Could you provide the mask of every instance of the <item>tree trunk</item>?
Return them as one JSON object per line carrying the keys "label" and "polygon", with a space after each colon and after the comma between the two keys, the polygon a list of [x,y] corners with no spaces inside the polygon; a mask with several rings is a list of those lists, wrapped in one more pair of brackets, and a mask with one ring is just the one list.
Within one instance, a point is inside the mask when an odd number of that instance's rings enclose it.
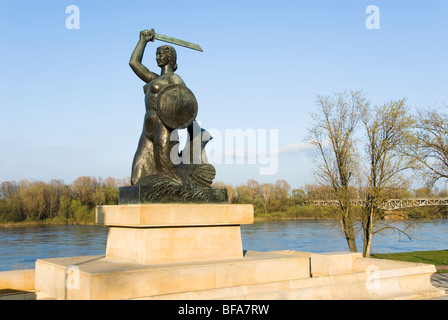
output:
{"label": "tree trunk", "polygon": [[368,199],[364,208],[363,223],[363,237],[364,235],[363,244],[363,256],[366,257],[370,257],[371,245],[372,245],[373,237],[374,215],[374,202],[372,198]]}
{"label": "tree trunk", "polygon": [[363,228],[364,237],[363,248],[363,256],[366,257],[370,257],[370,253],[373,237],[373,217],[371,213],[370,212],[366,218],[365,224]]}
{"label": "tree trunk", "polygon": [[351,216],[350,215],[349,203],[348,202],[344,210],[342,210],[342,226],[349,249],[352,252],[357,252],[356,239],[356,237],[353,224],[353,220]]}

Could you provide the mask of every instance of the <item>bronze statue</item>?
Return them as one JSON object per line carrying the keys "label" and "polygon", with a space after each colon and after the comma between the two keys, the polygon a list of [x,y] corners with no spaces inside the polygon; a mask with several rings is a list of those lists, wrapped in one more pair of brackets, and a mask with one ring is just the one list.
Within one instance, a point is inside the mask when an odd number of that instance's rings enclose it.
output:
{"label": "bronze statue", "polygon": [[[147,43],[163,37],[162,41],[167,41],[186,46],[197,46],[192,48],[202,51],[199,46],[187,42],[156,34],[153,29],[141,31],[139,40],[132,54],[129,64],[137,76],[146,83],[144,87],[146,112],[142,132],[134,158],[132,166],[131,185],[146,188],[139,188],[138,198],[138,202],[171,202],[179,200],[183,202],[222,202],[226,201],[226,195],[223,191],[210,188],[215,175],[215,168],[207,162],[204,150],[206,144],[211,138],[205,130],[200,128],[195,120],[198,108],[196,99],[193,93],[188,89],[180,76],[174,73],[178,67],[176,61],[177,55],[175,49],[168,44],[157,48],[156,55],[157,64],[161,69],[160,75],[149,70],[142,63],[143,54]],[[188,129],[189,142],[183,151],[179,152],[178,147],[179,143],[175,129]],[[120,192],[120,202],[129,202],[129,194],[136,193],[135,189],[123,188]]]}

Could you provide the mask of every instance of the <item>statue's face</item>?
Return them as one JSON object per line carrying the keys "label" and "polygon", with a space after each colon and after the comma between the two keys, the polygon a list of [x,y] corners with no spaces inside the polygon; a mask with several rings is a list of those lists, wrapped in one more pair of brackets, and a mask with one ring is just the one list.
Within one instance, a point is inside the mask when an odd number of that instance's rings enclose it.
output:
{"label": "statue's face", "polygon": [[156,60],[159,67],[162,67],[168,64],[170,60],[170,57],[168,53],[164,50],[157,49],[156,56]]}

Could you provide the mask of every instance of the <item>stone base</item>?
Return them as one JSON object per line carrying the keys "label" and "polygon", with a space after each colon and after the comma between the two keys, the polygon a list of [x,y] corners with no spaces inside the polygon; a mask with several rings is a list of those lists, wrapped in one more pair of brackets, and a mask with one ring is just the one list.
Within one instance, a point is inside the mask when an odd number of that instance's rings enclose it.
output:
{"label": "stone base", "polygon": [[168,187],[136,185],[132,186],[119,187],[119,204],[136,204],[159,203],[227,203],[228,198],[226,189],[202,188],[194,188],[181,185],[175,185]]}
{"label": "stone base", "polygon": [[97,208],[96,218],[97,224],[110,226],[109,231],[106,250],[106,258],[121,260],[133,263],[150,264],[186,262],[192,262],[208,260],[243,258],[243,252],[240,225],[253,223],[253,207],[249,205],[203,204],[142,204],[136,205],[101,206]]}
{"label": "stone base", "polygon": [[136,205],[110,205],[98,206],[96,210],[96,224],[100,225],[120,227],[137,227],[141,228],[158,227],[178,227],[182,226],[186,227],[209,226],[213,225],[225,226],[247,224],[254,223],[253,206],[241,204],[236,205],[222,204],[138,204]]}
{"label": "stone base", "polygon": [[236,286],[263,284],[294,279],[309,278],[309,261],[307,257],[284,255],[272,253],[248,252],[241,259],[214,260],[204,261],[200,263],[183,263],[148,265],[142,265],[110,259],[100,256],[60,258],[37,260],[35,285],[37,290],[57,299],[81,299],[85,300],[108,299],[130,299],[161,296],[214,289],[230,290]]}
{"label": "stone base", "polygon": [[147,228],[132,228],[110,227],[107,240],[106,255],[107,258],[120,260],[142,264],[152,264],[186,262],[193,262],[214,259],[231,259],[243,257],[243,250],[241,237],[240,226],[211,226],[207,227]]}
{"label": "stone base", "polygon": [[[58,299],[81,299],[85,300],[106,299],[178,299],[189,300],[200,299],[204,300],[215,299],[264,300],[311,299],[315,300],[346,299],[354,300],[381,299],[424,299],[438,297],[445,294],[444,290],[438,290],[431,285],[430,277],[435,271],[435,267],[431,265],[386,260],[362,258],[359,254],[345,253],[329,253],[321,254],[289,251],[273,252],[249,252],[239,259],[213,260],[196,263],[183,263],[144,265],[119,261],[99,256],[46,259],[36,261],[35,284],[38,296],[51,297]],[[342,262],[342,266],[324,265]],[[314,273],[313,265],[317,267],[318,274]],[[323,274],[322,270],[327,270],[332,274]],[[320,260],[317,264],[313,264],[313,259]]]}

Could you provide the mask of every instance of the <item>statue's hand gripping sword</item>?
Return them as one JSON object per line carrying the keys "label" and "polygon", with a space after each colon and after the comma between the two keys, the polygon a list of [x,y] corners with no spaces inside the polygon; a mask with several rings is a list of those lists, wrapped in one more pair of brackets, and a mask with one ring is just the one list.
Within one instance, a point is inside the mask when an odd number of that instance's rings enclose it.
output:
{"label": "statue's hand gripping sword", "polygon": [[203,52],[202,48],[197,44],[174,38],[156,33],[155,33],[154,29],[150,29],[152,30],[146,30],[142,31],[143,34],[144,32],[146,36],[148,36],[149,41],[154,41],[154,39],[174,44],[188,48]]}

